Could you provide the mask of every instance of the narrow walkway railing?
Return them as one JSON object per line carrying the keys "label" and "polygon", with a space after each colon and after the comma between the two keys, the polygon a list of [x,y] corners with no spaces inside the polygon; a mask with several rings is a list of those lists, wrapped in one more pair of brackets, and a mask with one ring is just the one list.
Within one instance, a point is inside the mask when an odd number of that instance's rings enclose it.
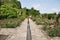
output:
{"label": "narrow walkway railing", "polygon": [[26,40],[32,40],[31,31],[29,22],[29,18],[28,17],[27,28],[27,33]]}

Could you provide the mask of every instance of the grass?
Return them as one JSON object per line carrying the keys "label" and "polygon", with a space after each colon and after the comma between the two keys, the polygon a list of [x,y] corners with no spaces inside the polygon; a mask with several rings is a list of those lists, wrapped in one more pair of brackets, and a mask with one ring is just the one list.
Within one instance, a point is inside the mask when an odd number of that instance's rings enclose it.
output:
{"label": "grass", "polygon": [[60,37],[60,25],[55,25],[52,29],[50,26],[46,25],[45,24],[44,29],[48,34],[50,37]]}
{"label": "grass", "polygon": [[22,18],[17,18],[5,19],[0,20],[0,24],[1,28],[14,28],[20,25],[23,20],[25,19],[21,17]]}
{"label": "grass", "polygon": [[36,17],[32,17],[32,20],[36,22],[37,25],[43,25],[48,24],[49,25],[54,24],[54,20],[48,20],[47,18],[43,18],[39,17],[40,18]]}

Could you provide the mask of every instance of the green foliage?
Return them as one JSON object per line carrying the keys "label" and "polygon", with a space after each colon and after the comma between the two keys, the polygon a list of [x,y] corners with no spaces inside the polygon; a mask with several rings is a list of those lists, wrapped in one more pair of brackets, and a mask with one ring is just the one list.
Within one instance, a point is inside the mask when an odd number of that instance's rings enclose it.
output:
{"label": "green foliage", "polygon": [[14,8],[19,8],[20,10],[21,6],[21,3],[17,0],[0,0],[0,4],[1,3],[0,5],[3,5],[6,4]]}
{"label": "green foliage", "polygon": [[56,19],[56,15],[57,17],[56,13],[44,13],[46,14],[42,14],[42,17],[50,19]]}
{"label": "green foliage", "polygon": [[22,11],[22,17],[25,18],[27,17],[26,12],[26,8],[23,8]]}
{"label": "green foliage", "polygon": [[59,26],[55,26],[54,28],[49,30],[48,33],[49,36],[54,37],[59,36],[60,38],[60,24]]}
{"label": "green foliage", "polygon": [[50,29],[49,25],[45,24],[43,28],[43,30],[47,31],[46,30],[48,31],[48,29]]}
{"label": "green foliage", "polygon": [[3,28],[14,28],[18,25],[17,24],[13,22],[11,23],[2,23],[0,24],[2,27]]}
{"label": "green foliage", "polygon": [[36,19],[33,15],[31,19],[34,21],[36,21]]}
{"label": "green foliage", "polygon": [[25,14],[28,16],[35,16],[40,15],[39,11],[34,9],[34,8],[29,9],[25,8],[22,9],[25,10]]}
{"label": "green foliage", "polygon": [[20,17],[20,18],[8,19],[0,20],[0,24],[1,28],[14,28],[20,25],[21,23],[24,19],[25,18]]}
{"label": "green foliage", "polygon": [[35,20],[37,25],[41,25],[45,24],[43,19],[42,18],[38,18],[37,16],[36,20]]}
{"label": "green foliage", "polygon": [[[58,37],[56,36],[60,37],[60,24],[56,25],[58,24],[55,22],[57,17],[58,17],[59,19],[60,15],[59,18],[58,16],[56,13],[50,14],[52,13],[48,14],[39,14],[41,15],[37,17],[38,16],[33,17],[35,16],[32,16],[32,20],[36,22],[36,24],[41,25],[43,25],[43,30],[47,32],[47,34],[51,37]],[[42,18],[41,16],[42,15]]]}
{"label": "green foliage", "polygon": [[34,9],[35,8],[31,8],[31,11],[30,12],[32,16],[40,15],[40,12],[39,11]]}
{"label": "green foliage", "polygon": [[50,25],[44,25],[43,29],[47,32],[50,37],[57,37],[55,36],[60,37],[60,25],[57,25],[50,27]]}
{"label": "green foliage", "polygon": [[7,5],[2,5],[0,9],[0,13],[1,11],[0,15],[0,19],[9,18],[17,18],[19,15],[19,11],[16,10],[20,10],[15,8],[14,8]]}

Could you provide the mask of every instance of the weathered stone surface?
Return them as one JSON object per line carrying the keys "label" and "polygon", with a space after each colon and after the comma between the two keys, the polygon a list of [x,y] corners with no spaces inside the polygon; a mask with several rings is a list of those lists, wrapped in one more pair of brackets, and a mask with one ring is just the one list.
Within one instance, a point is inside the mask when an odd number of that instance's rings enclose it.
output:
{"label": "weathered stone surface", "polygon": [[0,35],[0,40],[5,40],[8,36],[9,35]]}
{"label": "weathered stone surface", "polygon": [[[4,28],[0,30],[0,34],[10,35],[9,36],[6,40],[26,40],[27,27],[27,19],[25,19],[23,23],[22,21],[22,24],[18,27],[13,29],[11,28],[12,29],[7,28],[9,29],[5,28]],[[47,36],[46,31],[45,33],[42,29],[42,26],[40,25],[36,25],[35,22],[33,22],[30,18],[29,22],[30,20],[30,27],[32,36],[32,40],[52,40],[57,39],[55,40],[60,40],[59,38],[52,38],[52,39]]]}

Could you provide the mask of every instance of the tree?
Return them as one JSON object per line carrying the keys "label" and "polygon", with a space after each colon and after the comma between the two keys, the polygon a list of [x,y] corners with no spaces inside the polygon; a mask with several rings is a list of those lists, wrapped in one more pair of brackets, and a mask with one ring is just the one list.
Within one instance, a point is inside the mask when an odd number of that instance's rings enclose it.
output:
{"label": "tree", "polygon": [[20,9],[21,8],[21,4],[20,1],[14,0],[12,0],[13,4],[13,7],[19,8]]}
{"label": "tree", "polygon": [[21,8],[21,4],[20,1],[16,0],[0,0],[0,4],[1,2],[0,6],[6,4],[15,8],[21,9],[19,8]]}
{"label": "tree", "polygon": [[34,9],[33,6],[30,10],[31,15],[33,16],[40,15],[39,11]]}

